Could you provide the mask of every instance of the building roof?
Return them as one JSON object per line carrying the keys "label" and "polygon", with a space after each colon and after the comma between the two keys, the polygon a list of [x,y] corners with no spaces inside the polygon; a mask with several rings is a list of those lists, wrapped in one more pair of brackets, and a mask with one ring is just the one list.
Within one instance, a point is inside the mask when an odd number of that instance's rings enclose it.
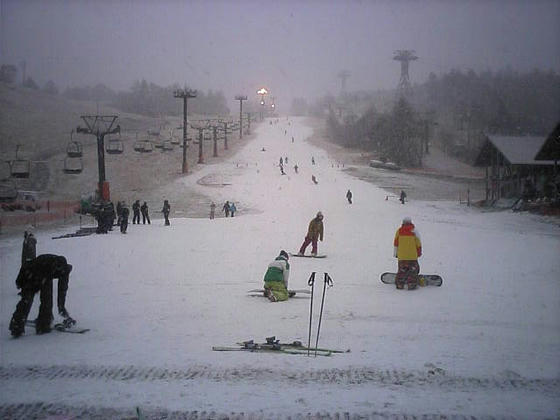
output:
{"label": "building roof", "polygon": [[544,143],[536,155],[535,159],[540,161],[543,160],[560,160],[560,123],[558,123],[556,127],[552,132],[546,139]]}
{"label": "building roof", "polygon": [[530,136],[516,137],[488,135],[475,161],[475,166],[490,166],[492,162],[492,157],[497,151],[505,161],[511,165],[533,165],[537,166],[548,165],[554,165],[554,161],[550,160],[535,160],[535,157],[545,142],[545,137],[534,137]]}

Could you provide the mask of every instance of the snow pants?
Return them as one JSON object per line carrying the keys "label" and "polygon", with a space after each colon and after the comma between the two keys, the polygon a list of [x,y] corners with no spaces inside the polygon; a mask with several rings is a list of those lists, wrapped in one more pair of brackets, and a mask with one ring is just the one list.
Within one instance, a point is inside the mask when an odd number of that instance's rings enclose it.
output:
{"label": "snow pants", "polygon": [[309,244],[312,244],[312,253],[316,254],[317,252],[317,239],[310,238],[309,236],[306,236],[304,241],[299,251],[300,254],[304,254],[306,249]]}
{"label": "snow pants", "polygon": [[[51,323],[54,318],[52,312],[53,301],[52,297],[53,291],[53,280],[49,279],[44,282],[40,290],[40,304],[38,316],[36,322],[36,332],[39,334],[51,331]],[[12,334],[16,337],[24,333],[25,328],[25,324],[33,303],[34,297],[37,292],[36,290],[25,288],[20,292],[21,298],[17,305],[10,322],[9,328]]]}
{"label": "snow pants", "polygon": [[416,287],[418,284],[418,275],[420,271],[418,261],[414,260],[398,260],[398,270],[395,282],[397,287],[403,287],[405,283],[410,286]]}
{"label": "snow pants", "polygon": [[268,290],[268,296],[271,301],[283,301],[288,300],[289,294],[287,289],[283,281],[270,281],[265,283],[264,287],[266,294]]}

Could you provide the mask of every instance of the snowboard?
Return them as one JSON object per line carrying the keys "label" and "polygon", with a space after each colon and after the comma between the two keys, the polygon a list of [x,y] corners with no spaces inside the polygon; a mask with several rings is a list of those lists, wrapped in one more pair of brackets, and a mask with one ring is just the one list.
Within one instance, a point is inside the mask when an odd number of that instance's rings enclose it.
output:
{"label": "snowboard", "polygon": [[[82,334],[89,331],[91,329],[77,327],[74,325],[69,326],[64,324],[65,323],[55,323],[52,329],[60,332],[69,333]],[[35,327],[35,321],[33,320],[26,320],[26,325],[31,327]]]}
{"label": "snowboard", "polygon": [[[292,289],[288,290],[289,295],[290,299],[298,294],[311,294],[310,290],[304,289],[297,289],[291,290]],[[259,295],[265,296],[264,293],[265,293],[264,289],[252,289],[247,292],[249,294],[253,294],[251,295],[257,294],[261,294]]]}
{"label": "snowboard", "polygon": [[312,258],[326,258],[326,254],[310,255],[312,254],[305,255],[307,254],[301,255],[297,253],[290,253],[290,256],[295,257]]}
{"label": "snowboard", "polygon": [[[425,286],[442,286],[443,280],[441,276],[433,274],[419,274],[418,277],[420,286],[423,278]],[[382,274],[380,278],[383,283],[388,284],[395,284],[396,273],[386,272]]]}

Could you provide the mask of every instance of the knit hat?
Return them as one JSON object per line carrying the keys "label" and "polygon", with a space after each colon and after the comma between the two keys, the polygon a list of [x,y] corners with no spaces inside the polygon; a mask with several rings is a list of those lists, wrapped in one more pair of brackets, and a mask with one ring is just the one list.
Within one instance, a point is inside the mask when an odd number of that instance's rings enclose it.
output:
{"label": "knit hat", "polygon": [[279,255],[286,258],[287,259],[289,259],[288,253],[284,250],[281,250]]}
{"label": "knit hat", "polygon": [[404,217],[402,221],[403,226],[405,224],[412,224],[412,219],[409,217]]}

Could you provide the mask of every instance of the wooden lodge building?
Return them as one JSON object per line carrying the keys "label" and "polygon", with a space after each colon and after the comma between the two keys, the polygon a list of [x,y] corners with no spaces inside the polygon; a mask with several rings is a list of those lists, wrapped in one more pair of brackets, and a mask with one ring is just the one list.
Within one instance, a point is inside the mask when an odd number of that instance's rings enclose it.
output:
{"label": "wooden lodge building", "polygon": [[[492,135],[487,135],[474,164],[479,167],[486,167],[486,201],[504,198],[536,198],[545,196],[546,186],[558,181],[554,179],[555,174],[555,164],[552,155],[539,153],[545,145],[547,138],[526,136],[522,137],[511,137]],[[541,158],[545,156],[546,160],[536,160],[538,152]],[[558,154],[558,143],[556,142],[556,153]],[[559,126],[554,131],[558,133]]]}

